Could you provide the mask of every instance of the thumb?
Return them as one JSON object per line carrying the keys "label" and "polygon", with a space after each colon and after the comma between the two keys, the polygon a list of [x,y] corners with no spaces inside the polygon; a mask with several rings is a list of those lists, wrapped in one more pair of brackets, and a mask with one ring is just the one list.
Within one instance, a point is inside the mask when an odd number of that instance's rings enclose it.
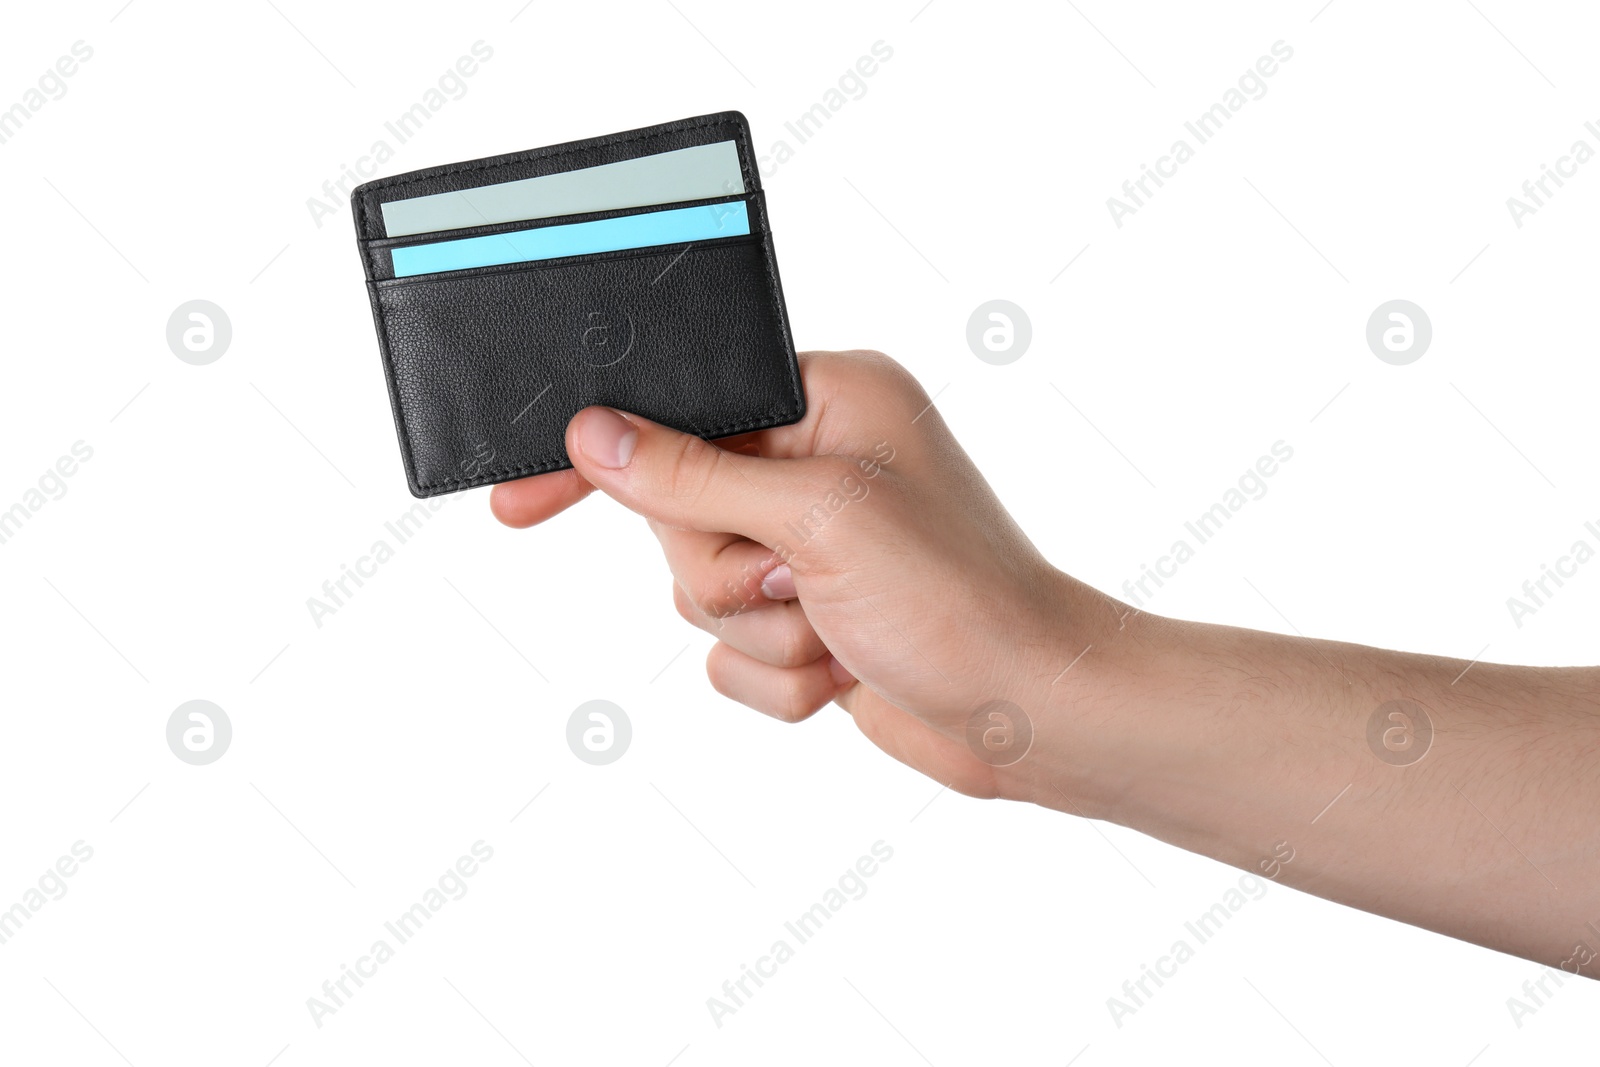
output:
{"label": "thumb", "polygon": [[596,487],[639,514],[674,527],[710,532],[736,533],[774,547],[794,491],[798,460],[759,458],[728,451],[698,437],[678,431],[633,414],[602,407],[588,407],[573,417],[566,430],[566,448],[578,472]]}

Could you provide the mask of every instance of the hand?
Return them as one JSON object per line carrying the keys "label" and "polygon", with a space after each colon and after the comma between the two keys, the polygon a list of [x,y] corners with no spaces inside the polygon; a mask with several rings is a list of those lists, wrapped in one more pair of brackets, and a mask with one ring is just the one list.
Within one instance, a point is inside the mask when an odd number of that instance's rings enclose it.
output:
{"label": "hand", "polygon": [[707,659],[708,676],[718,692],[777,718],[794,723],[834,700],[851,713],[865,735],[891,755],[961,792],[986,797],[1023,794],[993,759],[980,758],[968,744],[968,722],[981,707],[997,699],[1018,706],[1038,729],[1055,680],[1089,641],[1077,637],[1115,617],[1117,604],[1053,569],[1014,524],[911,374],[882,354],[856,352],[801,355],[809,413],[797,424],[709,443],[631,414],[591,407],[573,417],[565,443],[577,469],[494,486],[490,505],[500,521],[519,528],[543,521],[598,488],[647,519],[661,542],[676,583],[673,598],[682,617],[719,638]]}
{"label": "hand", "polygon": [[[835,700],[873,742],[903,762],[966,794],[1026,800],[1122,824],[1325,897],[1592,976],[1600,950],[1600,841],[1593,753],[1600,750],[1600,668],[1529,668],[1453,660],[1163,618],[1134,611],[1052,569],[1008,517],[915,381],[892,361],[870,352],[802,356],[809,412],[799,424],[712,443],[603,408],[581,411],[567,428],[567,447],[578,469],[496,486],[490,500],[500,520],[521,527],[549,518],[597,487],[648,519],[667,552],[682,616],[718,637],[706,666],[718,691],[785,721],[801,720]],[[1411,762],[1386,759],[1371,730],[1394,700],[1431,724],[1430,743]],[[968,742],[986,704],[1011,702],[1035,734],[1024,759]]]}

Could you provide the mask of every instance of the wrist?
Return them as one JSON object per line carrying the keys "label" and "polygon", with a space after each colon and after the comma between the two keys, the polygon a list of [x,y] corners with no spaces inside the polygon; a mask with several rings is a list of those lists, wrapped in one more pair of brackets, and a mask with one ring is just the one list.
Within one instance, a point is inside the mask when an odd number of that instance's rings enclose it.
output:
{"label": "wrist", "polygon": [[1025,710],[1034,736],[1026,756],[996,772],[999,795],[1093,818],[1122,822],[1127,799],[1139,785],[1141,752],[1174,736],[1163,719],[1199,681],[1190,649],[1196,625],[1142,612],[1062,574],[1049,584],[1052,604],[1050,634],[1026,673],[1030,682],[1018,704]]}

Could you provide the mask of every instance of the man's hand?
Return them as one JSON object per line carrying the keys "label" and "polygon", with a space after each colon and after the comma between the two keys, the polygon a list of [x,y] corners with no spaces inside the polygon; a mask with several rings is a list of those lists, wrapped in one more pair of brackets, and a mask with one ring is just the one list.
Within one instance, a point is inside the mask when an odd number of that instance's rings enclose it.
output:
{"label": "man's hand", "polygon": [[[707,668],[718,691],[783,720],[802,720],[833,699],[881,749],[966,794],[1015,798],[1122,824],[1321,896],[1594,977],[1600,956],[1600,669],[1538,669],[1454,660],[1161,618],[1132,610],[1053,569],[1012,522],[912,377],[882,355],[848,352],[802,358],[810,411],[801,423],[712,444],[609,409],[587,408],[568,425],[567,447],[578,469],[494,487],[494,513],[513,527],[535,524],[599,488],[651,521],[677,580],[675,599],[682,616],[718,637]],[[982,743],[996,701],[1003,710],[993,729],[1031,731],[1031,744],[1000,759]],[[1421,724],[1429,731],[1397,757],[1383,739]]]}
{"label": "man's hand", "polygon": [[542,521],[597,487],[646,518],[662,544],[675,580],[674,600],[682,617],[719,638],[706,667],[719,693],[792,723],[837,700],[876,745],[942,783],[977,796],[1015,795],[992,763],[975,756],[966,739],[968,721],[983,705],[1002,700],[1037,716],[1052,682],[1089,641],[1073,635],[1116,620],[1113,603],[1052,569],[1013,522],[951,434],[919,384],[896,363],[874,352],[802,355],[809,414],[794,425],[709,443],[630,414],[592,407],[573,418],[566,441],[577,470],[495,486],[490,502],[500,520],[516,527]]}

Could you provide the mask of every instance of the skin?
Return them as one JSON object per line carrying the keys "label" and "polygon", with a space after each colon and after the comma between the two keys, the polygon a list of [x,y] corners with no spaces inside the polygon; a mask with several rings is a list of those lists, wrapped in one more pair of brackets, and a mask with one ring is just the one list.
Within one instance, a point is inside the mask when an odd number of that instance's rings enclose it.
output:
{"label": "skin", "polygon": [[[799,424],[710,443],[608,408],[587,408],[572,419],[565,442],[577,469],[494,486],[490,506],[500,522],[523,528],[549,519],[598,488],[646,518],[665,550],[680,615],[718,638],[707,659],[708,678],[720,693],[780,720],[797,722],[836,702],[876,746],[938,782],[971,796],[1017,800],[1120,824],[1328,899],[1594,978],[1600,958],[1600,668],[1549,669],[1477,663],[1165,618],[1137,611],[1053,568],[1016,526],[910,374],[880,353],[805,353],[800,359],[810,410]],[[975,712],[979,737],[1034,735],[1025,755],[968,743]],[[985,717],[994,700],[1010,704],[1005,721]],[[1378,709],[1399,699],[1405,719]]]}

